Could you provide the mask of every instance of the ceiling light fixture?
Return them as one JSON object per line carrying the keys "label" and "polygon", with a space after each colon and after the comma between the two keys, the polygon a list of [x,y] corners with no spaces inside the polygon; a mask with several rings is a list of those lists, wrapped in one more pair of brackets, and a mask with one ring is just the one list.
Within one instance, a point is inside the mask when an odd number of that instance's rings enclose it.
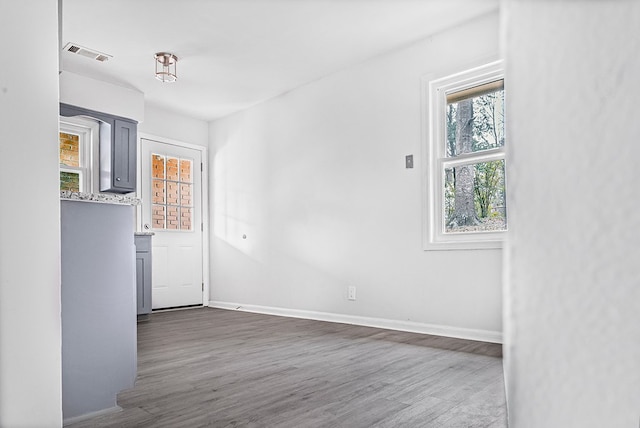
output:
{"label": "ceiling light fixture", "polygon": [[178,59],[175,55],[170,53],[164,52],[160,52],[155,54],[156,63],[155,64],[155,77],[159,80],[163,82],[174,82],[177,80],[176,67]]}

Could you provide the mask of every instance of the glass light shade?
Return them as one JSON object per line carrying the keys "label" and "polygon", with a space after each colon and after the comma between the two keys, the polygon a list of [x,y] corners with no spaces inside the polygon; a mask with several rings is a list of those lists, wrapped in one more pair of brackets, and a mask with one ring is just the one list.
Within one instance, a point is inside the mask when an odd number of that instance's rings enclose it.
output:
{"label": "glass light shade", "polygon": [[160,52],[155,54],[156,63],[155,64],[155,77],[159,80],[163,82],[174,82],[177,80],[177,76],[176,67],[178,58],[173,54],[164,52]]}

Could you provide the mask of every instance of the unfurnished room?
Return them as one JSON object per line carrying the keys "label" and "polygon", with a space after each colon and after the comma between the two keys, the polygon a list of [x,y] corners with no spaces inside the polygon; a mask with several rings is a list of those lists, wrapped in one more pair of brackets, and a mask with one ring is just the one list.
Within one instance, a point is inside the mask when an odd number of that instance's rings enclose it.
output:
{"label": "unfurnished room", "polygon": [[633,107],[640,91],[640,2],[633,0],[95,0],[0,0],[1,62],[0,71],[0,180],[4,183],[0,213],[0,428],[98,427],[333,427],[636,428],[640,426],[640,223],[636,168],[640,154]]}

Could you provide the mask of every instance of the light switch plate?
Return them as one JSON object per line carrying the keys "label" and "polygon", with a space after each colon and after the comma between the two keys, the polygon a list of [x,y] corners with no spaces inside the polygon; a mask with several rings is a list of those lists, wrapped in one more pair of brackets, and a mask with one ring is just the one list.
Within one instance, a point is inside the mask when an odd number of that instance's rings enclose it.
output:
{"label": "light switch plate", "polygon": [[408,169],[413,168],[413,155],[407,155],[405,158],[405,167]]}

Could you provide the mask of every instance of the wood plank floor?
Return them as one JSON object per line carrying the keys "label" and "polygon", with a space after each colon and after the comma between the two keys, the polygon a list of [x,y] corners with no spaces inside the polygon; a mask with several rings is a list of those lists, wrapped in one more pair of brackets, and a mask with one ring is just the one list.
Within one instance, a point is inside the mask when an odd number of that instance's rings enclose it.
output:
{"label": "wood plank floor", "polygon": [[271,316],[207,308],[187,310],[152,314],[150,321],[138,325],[138,377],[135,387],[119,394],[118,403],[124,410],[74,423],[68,427],[292,427],[507,427],[501,352],[501,345],[324,322]]}

